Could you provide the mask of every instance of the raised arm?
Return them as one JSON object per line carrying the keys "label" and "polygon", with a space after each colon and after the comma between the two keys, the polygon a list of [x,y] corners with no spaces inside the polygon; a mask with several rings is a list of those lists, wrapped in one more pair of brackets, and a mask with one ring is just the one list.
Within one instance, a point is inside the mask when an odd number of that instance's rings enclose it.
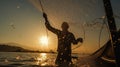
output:
{"label": "raised arm", "polygon": [[47,15],[46,13],[43,13],[43,17],[45,18],[45,25],[47,29],[56,34],[59,34],[60,31],[57,29],[53,28],[50,24],[48,20]]}

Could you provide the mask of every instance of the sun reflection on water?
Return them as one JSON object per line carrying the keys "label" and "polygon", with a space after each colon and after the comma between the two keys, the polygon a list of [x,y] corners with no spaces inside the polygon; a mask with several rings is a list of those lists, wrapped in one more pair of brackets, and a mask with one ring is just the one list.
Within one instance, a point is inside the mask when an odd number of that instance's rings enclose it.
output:
{"label": "sun reflection on water", "polygon": [[37,60],[37,65],[44,66],[48,65],[48,58],[46,53],[41,53],[37,58],[38,62]]}
{"label": "sun reflection on water", "polygon": [[[56,66],[55,62],[56,56],[55,55],[51,56],[51,54],[45,53],[40,53],[36,58],[37,61],[35,63],[40,66],[46,66],[44,67],[49,66]],[[77,59],[72,59],[73,64],[75,64],[77,61]]]}

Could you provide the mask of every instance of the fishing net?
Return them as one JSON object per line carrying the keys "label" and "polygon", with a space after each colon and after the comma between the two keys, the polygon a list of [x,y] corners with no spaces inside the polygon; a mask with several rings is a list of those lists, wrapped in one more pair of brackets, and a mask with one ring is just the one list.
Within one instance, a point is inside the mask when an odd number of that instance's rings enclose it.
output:
{"label": "fishing net", "polygon": [[[61,29],[61,26],[62,22],[66,21],[70,25],[70,29],[69,30],[74,34],[76,38],[81,37],[83,38],[84,42],[82,44],[80,43],[77,45],[72,45],[72,50],[75,51],[85,52],[91,50],[92,50],[92,51],[97,49],[101,47],[99,46],[104,46],[102,45],[98,45],[99,35],[100,32],[99,32],[102,26],[104,27],[101,33],[101,40],[100,44],[104,44],[107,40],[109,38],[109,34],[107,30],[107,27],[104,25],[103,24],[105,17],[104,9],[102,0],[101,1],[99,0],[84,0],[86,1],[78,0],[74,0],[76,1],[70,0],[54,0],[50,1],[48,0],[30,0],[31,4],[32,3],[41,13],[43,8],[45,13],[47,13],[48,17],[48,18],[53,27],[58,28],[56,29]],[[103,37],[103,34],[107,36]],[[52,34],[50,35],[48,36],[50,37]],[[91,48],[94,47],[95,47],[96,48]],[[41,3],[39,2],[41,1]],[[42,3],[42,7],[41,5]],[[48,33],[50,34],[50,32]],[[106,23],[106,20],[105,21]],[[94,40],[95,39],[97,40]],[[94,46],[93,45],[94,43]]]}
{"label": "fishing net", "polygon": [[[83,53],[91,53],[95,51],[104,45],[109,39],[109,31],[107,26],[104,8],[102,0],[31,0],[26,1],[22,0],[15,1],[15,6],[12,7],[14,8],[7,7],[9,6],[11,6],[7,3],[14,4],[13,1],[9,2],[1,0],[1,6],[3,6],[1,9],[1,18],[2,18],[0,22],[1,22],[0,27],[1,31],[0,35],[1,34],[1,42],[11,42],[11,41],[15,42],[19,42],[23,44],[26,44],[30,42],[31,44],[30,46],[34,44],[36,44],[36,45],[37,48],[41,46],[37,46],[38,45],[36,37],[37,37],[42,34],[41,33],[41,32],[45,34],[43,35],[47,35],[46,29],[44,25],[44,19],[42,16],[43,8],[44,10],[44,11],[47,15],[50,22],[52,26],[56,28],[61,30],[61,25],[64,21],[68,22],[70,27],[69,30],[71,32],[75,35],[76,38],[81,37],[84,39],[83,43],[79,43],[76,45],[72,45],[73,52]],[[118,8],[119,4],[119,1],[117,0],[111,0],[111,3],[113,8],[114,16],[116,23],[117,28],[119,31],[120,25],[120,16],[119,18],[120,13],[120,9]],[[52,49],[57,49],[57,36],[52,33],[48,31],[48,37],[51,41],[50,46],[52,46],[48,48]],[[32,12],[35,12],[33,15]],[[38,34],[35,34],[36,32]],[[13,39],[10,39],[11,37]],[[34,40],[34,41],[32,40],[33,38]],[[6,4],[8,5],[3,5]],[[41,3],[39,2],[41,1]],[[42,3],[42,7],[41,5]],[[35,33],[33,33],[34,31]],[[7,39],[8,37],[9,39]],[[7,34],[4,34],[5,33]],[[27,34],[28,33],[30,34]],[[4,37],[5,36],[7,37]],[[28,38],[30,39],[27,39]]]}

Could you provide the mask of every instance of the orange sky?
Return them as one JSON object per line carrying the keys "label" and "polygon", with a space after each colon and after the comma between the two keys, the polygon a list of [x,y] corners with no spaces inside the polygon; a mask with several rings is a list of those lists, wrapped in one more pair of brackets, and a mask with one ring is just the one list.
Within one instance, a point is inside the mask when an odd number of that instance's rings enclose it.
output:
{"label": "orange sky", "polygon": [[[91,0],[86,1],[82,0],[65,0],[42,0],[42,4],[44,9],[48,16],[50,22],[52,26],[58,29],[61,29],[61,24],[63,21],[67,21],[69,23],[70,27],[69,31],[74,33],[73,34],[77,37],[76,38],[80,37],[84,38],[85,35],[85,37],[84,44],[83,42],[82,46],[75,50],[73,51],[80,52],[92,52],[99,48],[99,37],[101,26],[101,25],[103,22],[103,20],[97,19],[95,18],[100,18],[104,16],[105,15],[103,5],[102,0],[97,0],[99,1],[93,0],[89,1]],[[0,36],[0,43],[16,43],[21,44],[16,46],[21,46],[25,48],[36,50],[46,50],[46,47],[43,47],[39,41],[39,40],[41,37],[46,35],[46,29],[44,25],[44,19],[42,16],[42,12],[40,12],[41,8],[39,4],[40,3],[36,3],[37,6],[34,6],[33,4],[26,0],[0,0],[0,10],[1,8],[0,15],[0,31],[1,29]],[[57,46],[57,39],[56,35],[50,32],[48,32],[49,41],[48,48],[49,49],[56,50]],[[100,42],[101,46],[109,39],[109,34],[107,29],[105,25],[103,29]],[[116,0],[113,2],[113,6],[115,10],[114,13],[119,16],[119,11],[117,10],[120,10],[115,6],[120,4],[117,3],[118,0]],[[95,25],[90,26],[90,24],[96,23],[94,22],[99,22]],[[119,28],[119,23],[117,23],[117,27]],[[119,22],[119,19],[116,19],[117,22]],[[118,12],[116,12],[115,11],[118,11]],[[80,45],[82,44],[77,44]],[[73,47],[75,47],[74,45]]]}

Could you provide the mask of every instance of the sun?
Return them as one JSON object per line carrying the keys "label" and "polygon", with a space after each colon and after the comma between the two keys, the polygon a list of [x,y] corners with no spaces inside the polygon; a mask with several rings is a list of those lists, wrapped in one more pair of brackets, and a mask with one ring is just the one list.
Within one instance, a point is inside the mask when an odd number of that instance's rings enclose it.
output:
{"label": "sun", "polygon": [[40,44],[45,45],[43,46],[48,46],[48,37],[46,36],[41,36],[39,40]]}

